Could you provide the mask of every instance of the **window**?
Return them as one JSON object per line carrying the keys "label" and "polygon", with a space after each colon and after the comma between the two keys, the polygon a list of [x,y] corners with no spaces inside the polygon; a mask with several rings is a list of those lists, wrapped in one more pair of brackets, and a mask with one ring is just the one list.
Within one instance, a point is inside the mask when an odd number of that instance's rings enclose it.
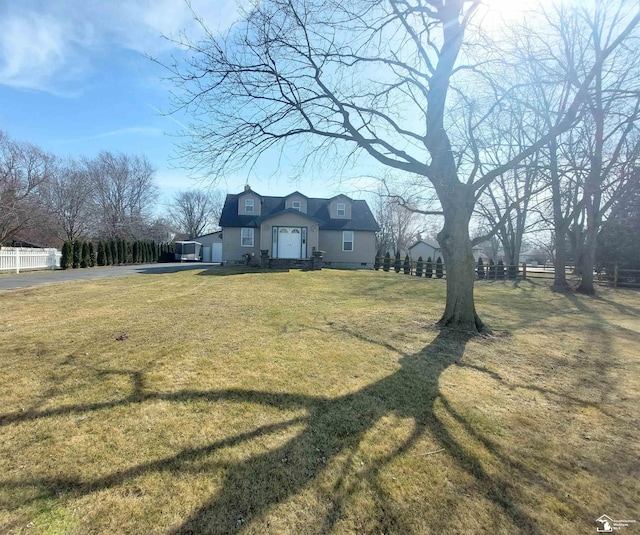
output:
{"label": "window", "polygon": [[294,209],[300,211],[301,209],[301,202],[299,201],[292,201],[291,205],[293,210]]}
{"label": "window", "polygon": [[338,203],[337,206],[337,216],[345,216],[346,214],[346,207],[345,203]]}
{"label": "window", "polygon": [[241,228],[241,247],[254,247],[254,228]]}
{"label": "window", "polygon": [[353,251],[354,241],[354,235],[353,231],[343,231],[342,242],[342,251]]}
{"label": "window", "polygon": [[253,199],[247,198],[249,199],[245,199],[245,212],[248,213],[253,213],[254,211],[254,199]]}

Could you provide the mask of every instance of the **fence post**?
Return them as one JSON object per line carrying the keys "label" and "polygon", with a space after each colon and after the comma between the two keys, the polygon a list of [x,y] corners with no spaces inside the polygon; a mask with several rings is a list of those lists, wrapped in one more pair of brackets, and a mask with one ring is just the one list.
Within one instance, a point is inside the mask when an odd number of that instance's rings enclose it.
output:
{"label": "fence post", "polygon": [[527,266],[526,262],[523,262],[522,265],[522,279],[525,280],[526,280],[527,272]]}
{"label": "fence post", "polygon": [[615,264],[614,269],[614,277],[613,284],[614,288],[617,288],[618,278],[618,264]]}
{"label": "fence post", "polygon": [[16,273],[20,273],[19,272],[20,255],[19,248],[16,248],[15,251],[15,265]]}

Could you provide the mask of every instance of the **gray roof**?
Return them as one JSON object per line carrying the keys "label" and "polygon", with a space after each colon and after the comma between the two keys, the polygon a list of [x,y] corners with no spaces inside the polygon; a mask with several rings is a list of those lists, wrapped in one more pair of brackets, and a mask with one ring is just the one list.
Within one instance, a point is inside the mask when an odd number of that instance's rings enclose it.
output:
{"label": "gray roof", "polygon": [[227,194],[219,223],[219,227],[258,227],[263,221],[283,213],[295,213],[314,221],[318,224],[320,230],[342,230],[369,231],[378,232],[380,228],[369,208],[367,202],[363,200],[351,200],[351,219],[330,219],[328,207],[331,199],[317,198],[307,198],[307,209],[306,213],[291,209],[285,209],[285,200],[293,194],[281,197],[265,196],[259,195],[261,204],[261,215],[238,215],[238,199],[242,194]]}

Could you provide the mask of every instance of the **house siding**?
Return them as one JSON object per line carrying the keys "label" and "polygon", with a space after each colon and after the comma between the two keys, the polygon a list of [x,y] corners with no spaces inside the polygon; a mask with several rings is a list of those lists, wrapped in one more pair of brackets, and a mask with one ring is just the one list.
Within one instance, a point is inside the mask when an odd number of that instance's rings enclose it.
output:
{"label": "house siding", "polygon": [[307,213],[308,209],[307,203],[307,199],[302,195],[298,194],[294,194],[286,198],[285,203],[285,209],[293,209],[292,205],[293,201],[300,201],[301,205],[300,211],[303,213]]}
{"label": "house siding", "polygon": [[254,247],[241,247],[241,228],[231,228],[225,228],[223,234],[222,256],[223,262],[226,261],[230,264],[246,262],[243,255],[248,254],[253,254],[252,264],[259,262],[260,246],[260,233],[259,229],[254,229]]}
{"label": "house siding", "polygon": [[[332,199],[329,203],[329,214],[332,219],[352,219],[352,211],[351,200],[344,196],[339,196]],[[345,216],[339,216],[337,212],[337,205],[341,203],[345,204]]]}
{"label": "house siding", "polygon": [[324,258],[325,262],[330,262],[331,267],[338,267],[356,269],[373,268],[375,253],[375,233],[364,231],[353,231],[354,237],[354,242],[353,251],[342,251],[342,243],[343,231],[339,230],[324,230],[320,232],[319,243],[319,249],[325,253]]}
{"label": "house siding", "polygon": [[[241,194],[238,198],[238,214],[242,215],[261,216],[261,200],[260,196],[251,191],[248,191]],[[253,212],[245,212],[245,199],[254,199],[254,208]]]}
{"label": "house siding", "polygon": [[429,245],[421,242],[410,248],[409,253],[412,260],[417,260],[421,256],[425,262],[431,256],[432,261],[436,261],[437,257],[443,255],[439,249],[435,249]]}

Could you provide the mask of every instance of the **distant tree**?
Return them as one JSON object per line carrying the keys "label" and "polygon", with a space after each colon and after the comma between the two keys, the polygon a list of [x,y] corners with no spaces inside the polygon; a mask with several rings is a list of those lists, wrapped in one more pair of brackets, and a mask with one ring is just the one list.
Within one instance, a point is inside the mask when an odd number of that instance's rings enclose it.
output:
{"label": "distant tree", "polygon": [[394,269],[396,273],[399,273],[401,269],[401,261],[400,252],[398,251],[396,251],[394,263]]}
{"label": "distant tree", "polygon": [[406,255],[404,260],[403,267],[404,274],[409,275],[411,274],[411,262],[408,255]]}
{"label": "distant tree", "polygon": [[485,270],[482,258],[478,256],[477,267],[477,273],[478,279],[482,280],[485,279]]}
{"label": "distant tree", "polygon": [[68,269],[72,264],[73,246],[69,240],[65,240],[62,247],[62,254],[60,264],[61,269]]}
{"label": "distant tree", "polygon": [[439,256],[436,261],[436,278],[440,278],[439,279],[443,277],[443,263],[441,257]]}
{"label": "distant tree", "polygon": [[80,266],[81,268],[85,268],[89,267],[90,262],[89,247],[87,242],[83,241],[82,243],[81,241],[81,251]]}
{"label": "distant tree", "polygon": [[425,277],[430,278],[434,277],[433,276],[433,263],[430,256],[428,258],[425,265]]}
{"label": "distant tree", "polygon": [[75,269],[79,267],[81,262],[82,248],[82,244],[79,240],[73,241],[73,246],[72,267]]}
{"label": "distant tree", "polygon": [[103,266],[107,265],[106,258],[105,249],[103,240],[99,240],[98,242],[97,253],[97,265],[99,266]]}
{"label": "distant tree", "polygon": [[390,255],[388,251],[387,251],[384,257],[383,267],[383,271],[388,272],[390,271],[390,264],[391,266]]}
{"label": "distant tree", "polygon": [[187,190],[178,192],[173,198],[169,207],[170,218],[177,230],[186,233],[192,239],[207,232],[211,232],[217,229],[224,201],[224,197],[220,191]]}
{"label": "distant tree", "polygon": [[416,275],[417,277],[421,277],[423,273],[423,260],[421,256],[419,256],[416,266]]}

